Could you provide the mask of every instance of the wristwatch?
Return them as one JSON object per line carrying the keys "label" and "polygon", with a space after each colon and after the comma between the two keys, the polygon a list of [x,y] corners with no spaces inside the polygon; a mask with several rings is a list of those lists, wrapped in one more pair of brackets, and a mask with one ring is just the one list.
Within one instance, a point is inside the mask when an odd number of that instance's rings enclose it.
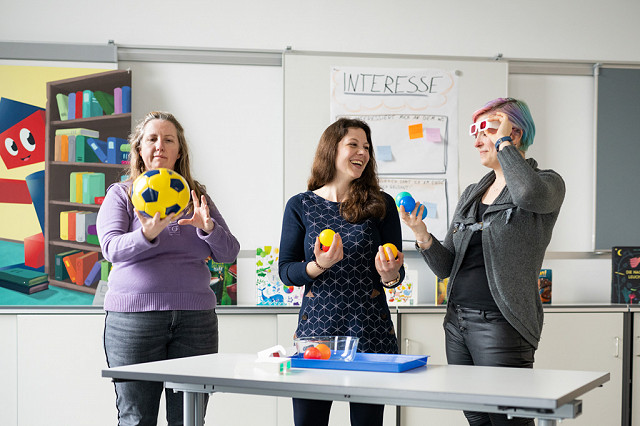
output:
{"label": "wristwatch", "polygon": [[499,151],[499,147],[501,143],[507,141],[512,142],[512,138],[509,136],[505,136],[500,138],[496,141],[495,146],[496,151]]}

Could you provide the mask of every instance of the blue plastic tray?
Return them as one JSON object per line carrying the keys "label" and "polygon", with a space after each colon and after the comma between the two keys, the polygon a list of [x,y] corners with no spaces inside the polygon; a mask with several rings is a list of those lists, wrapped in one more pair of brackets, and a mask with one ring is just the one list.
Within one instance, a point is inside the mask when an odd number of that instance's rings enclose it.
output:
{"label": "blue plastic tray", "polygon": [[354,359],[349,362],[341,360],[322,360],[304,359],[302,353],[291,357],[291,368],[311,368],[328,369],[351,370],[386,372],[401,372],[405,371],[426,365],[428,356],[422,355],[407,355],[385,354],[361,353],[356,353]]}

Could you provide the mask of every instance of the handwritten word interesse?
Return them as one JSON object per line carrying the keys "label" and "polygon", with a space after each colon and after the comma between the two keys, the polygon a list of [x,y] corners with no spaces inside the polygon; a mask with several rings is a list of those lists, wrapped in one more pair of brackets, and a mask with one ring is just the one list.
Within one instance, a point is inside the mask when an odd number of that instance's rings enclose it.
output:
{"label": "handwritten word interesse", "polygon": [[344,83],[344,94],[349,95],[372,95],[379,96],[383,95],[422,96],[428,96],[432,94],[438,94],[442,90],[448,89],[449,85],[444,81],[444,76],[440,75],[431,76],[427,75],[409,75],[370,74],[360,73],[354,74],[345,72],[343,75]]}

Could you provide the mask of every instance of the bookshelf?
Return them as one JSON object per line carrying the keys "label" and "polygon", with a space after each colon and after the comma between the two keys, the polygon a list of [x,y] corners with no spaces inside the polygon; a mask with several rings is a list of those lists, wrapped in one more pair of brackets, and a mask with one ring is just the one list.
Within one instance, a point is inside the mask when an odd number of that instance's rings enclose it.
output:
{"label": "bookshelf", "polygon": [[115,114],[61,121],[56,98],[57,93],[66,94],[82,90],[103,91],[112,94],[115,87],[131,86],[131,71],[116,70],[79,77],[49,82],[47,84],[46,133],[45,172],[45,271],[49,276],[49,284],[95,295],[96,285],[88,286],[75,284],[69,280],[61,281],[55,279],[55,256],[60,253],[75,249],[88,252],[92,251],[101,252],[99,245],[60,239],[60,212],[70,210],[98,212],[100,205],[69,202],[69,173],[84,171],[105,173],[105,187],[119,180],[122,175],[126,173],[126,166],[115,164],[72,162],[55,161],[55,133],[57,129],[76,128],[80,127],[100,131],[100,139],[106,140],[109,136],[127,138],[131,130],[131,113]]}

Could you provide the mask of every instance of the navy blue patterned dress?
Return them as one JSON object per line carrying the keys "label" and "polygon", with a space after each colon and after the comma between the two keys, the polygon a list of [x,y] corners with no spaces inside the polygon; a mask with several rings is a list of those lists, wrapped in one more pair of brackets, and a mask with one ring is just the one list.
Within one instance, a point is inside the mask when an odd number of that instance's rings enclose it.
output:
{"label": "navy blue patterned dress", "polygon": [[[386,243],[392,243],[401,250],[401,235],[400,220],[392,197],[383,192],[387,209],[384,219],[370,219],[354,224],[348,222],[339,214],[339,203],[329,201],[309,191],[292,197],[285,208],[280,245],[279,268],[280,277],[286,285],[305,286],[305,294],[300,311],[296,336],[303,337],[326,335],[339,335],[356,336],[360,338],[358,351],[373,353],[398,353],[398,345],[386,298],[374,260],[379,246]],[[316,237],[326,228],[332,229],[341,236],[343,242],[344,258],[313,280],[306,272],[306,264],[314,259],[314,246]],[[400,275],[404,279],[404,268],[400,268]]]}

